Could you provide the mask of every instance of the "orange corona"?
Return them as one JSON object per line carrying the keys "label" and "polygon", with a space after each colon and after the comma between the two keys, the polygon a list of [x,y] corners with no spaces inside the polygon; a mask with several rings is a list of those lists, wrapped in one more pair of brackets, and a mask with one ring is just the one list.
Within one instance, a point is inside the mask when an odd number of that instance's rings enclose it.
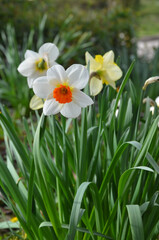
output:
{"label": "orange corona", "polygon": [[72,93],[70,87],[65,85],[60,84],[60,86],[54,89],[53,94],[53,96],[56,100],[57,101],[62,104],[71,102],[72,100]]}

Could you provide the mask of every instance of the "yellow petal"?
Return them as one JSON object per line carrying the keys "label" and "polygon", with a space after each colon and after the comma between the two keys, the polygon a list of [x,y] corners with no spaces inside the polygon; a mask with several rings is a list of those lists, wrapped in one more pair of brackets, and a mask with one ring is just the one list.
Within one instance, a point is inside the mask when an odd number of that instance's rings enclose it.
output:
{"label": "yellow petal", "polygon": [[94,77],[92,79],[91,77],[90,84],[90,95],[95,96],[100,93],[103,87],[103,85],[102,80],[97,79],[99,78]]}
{"label": "yellow petal", "polygon": [[117,65],[113,63],[114,64],[107,64],[106,71],[108,75],[111,80],[115,81],[121,78],[122,75],[122,71],[121,70]]}
{"label": "yellow petal", "polygon": [[109,85],[115,89],[116,91],[116,85],[114,81],[109,81]]}
{"label": "yellow petal", "polygon": [[103,83],[104,84],[109,85],[115,89],[116,89],[116,86],[114,78],[113,81],[109,76],[105,70],[105,74],[104,72],[101,78]]}
{"label": "yellow petal", "polygon": [[43,108],[43,104],[44,104],[42,99],[35,95],[34,95],[30,101],[30,104],[29,105],[32,110],[37,110]]}
{"label": "yellow petal", "polygon": [[104,61],[104,65],[108,63],[113,63],[114,61],[114,52],[112,50],[108,52],[103,55]]}
{"label": "yellow petal", "polygon": [[85,55],[86,62],[87,66],[89,62],[90,66],[90,72],[94,72],[100,69],[101,68],[101,64],[98,62],[96,62],[94,58],[87,52],[86,51]]}

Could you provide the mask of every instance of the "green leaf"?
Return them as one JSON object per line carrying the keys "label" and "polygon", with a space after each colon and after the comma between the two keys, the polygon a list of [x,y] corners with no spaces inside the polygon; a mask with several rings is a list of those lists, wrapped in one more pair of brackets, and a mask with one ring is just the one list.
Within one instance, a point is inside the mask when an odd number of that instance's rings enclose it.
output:
{"label": "green leaf", "polygon": [[134,66],[135,62],[135,59],[131,64],[125,76],[119,89],[119,91],[117,95],[113,111],[113,113],[112,117],[116,116],[115,115],[115,114],[118,104],[121,94],[122,93],[127,81],[128,81],[129,78]]}
{"label": "green leaf", "polygon": [[143,166],[139,166],[137,167],[131,168],[125,171],[121,176],[119,181],[118,190],[118,197],[120,198],[124,195],[126,190],[130,187],[130,182],[131,184],[132,177],[130,178],[131,173],[136,170],[141,170],[148,171],[153,173],[154,172],[151,168]]}
{"label": "green leaf", "polygon": [[19,229],[20,227],[20,225],[18,221],[17,222],[5,221],[4,222],[0,222],[0,229],[9,229],[7,228],[11,229],[9,228],[14,229]]}
{"label": "green leaf", "polygon": [[44,203],[45,206],[49,217],[52,223],[56,236],[54,235],[55,240],[57,236],[58,239],[61,239],[63,232],[61,231],[61,227],[55,201],[52,194],[52,188],[50,189],[49,185],[47,185],[45,174],[45,167],[43,160],[41,156],[40,146],[40,142],[41,138],[40,137],[41,129],[43,130],[45,129],[41,128],[41,127],[44,122],[44,115],[42,115],[38,124],[38,127],[37,127],[34,139],[33,147],[33,151],[35,167],[36,174],[38,178],[38,182],[42,195]]}
{"label": "green leaf", "polygon": [[[102,238],[113,240],[112,238],[103,234],[96,232],[93,231],[93,235],[96,236],[98,236]],[[44,227],[52,227],[52,226],[51,222],[42,222],[39,227],[39,228]],[[90,235],[90,231],[87,229],[79,227],[78,228],[77,226],[76,231],[79,231],[85,233],[89,233]],[[62,228],[69,229],[69,225],[65,224],[62,224]]]}
{"label": "green leaf", "polygon": [[[5,132],[6,131],[7,133],[9,138],[12,142],[15,148],[22,160],[26,168],[29,170],[30,166],[29,156],[28,156],[22,143],[16,133],[13,127],[12,122],[8,121],[8,119],[2,114],[0,114],[0,122]],[[3,114],[3,111],[5,115],[7,114],[5,108],[4,108],[1,106],[0,105]]]}
{"label": "green leaf", "polygon": [[67,235],[65,239],[68,240],[72,240],[75,238],[76,230],[78,224],[81,217],[81,205],[84,194],[89,185],[92,191],[94,204],[95,204],[95,212],[97,229],[100,233],[102,231],[103,225],[103,214],[102,210],[101,203],[97,189],[96,185],[93,183],[89,182],[85,182],[81,184],[76,194],[73,205],[70,218],[69,230]]}
{"label": "green leaf", "polygon": [[131,230],[132,234],[132,239],[135,240],[142,240],[146,239],[144,237],[144,232],[142,219],[140,209],[141,208],[137,205],[127,205],[128,215],[130,223]]}
{"label": "green leaf", "polygon": [[143,204],[140,208],[141,212],[142,210],[142,215],[143,219],[144,227],[145,236],[147,236],[147,239],[151,239],[151,237],[149,237],[152,233],[152,235],[154,234],[154,230],[156,226],[157,226],[159,222],[159,217],[158,219],[159,213],[159,206],[158,201],[159,191],[158,191],[156,192],[155,192],[150,201]]}

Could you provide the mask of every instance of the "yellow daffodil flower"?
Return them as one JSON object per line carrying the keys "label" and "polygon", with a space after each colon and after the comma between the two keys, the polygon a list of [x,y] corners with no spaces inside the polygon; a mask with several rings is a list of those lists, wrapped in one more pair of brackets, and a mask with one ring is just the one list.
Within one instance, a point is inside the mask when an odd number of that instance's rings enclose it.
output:
{"label": "yellow daffodil flower", "polygon": [[114,61],[114,55],[113,51],[109,51],[102,56],[100,55],[96,55],[94,59],[87,51],[85,55],[86,59],[86,62],[87,66],[89,62],[90,66],[90,94],[94,96],[96,96],[102,90],[103,86],[103,84],[106,84],[112,86],[115,90],[116,88],[115,81],[116,81],[121,78],[122,74],[122,72],[121,70]]}
{"label": "yellow daffodil flower", "polygon": [[18,218],[16,217],[14,217],[10,219],[11,223],[12,221],[13,223],[18,221]]}

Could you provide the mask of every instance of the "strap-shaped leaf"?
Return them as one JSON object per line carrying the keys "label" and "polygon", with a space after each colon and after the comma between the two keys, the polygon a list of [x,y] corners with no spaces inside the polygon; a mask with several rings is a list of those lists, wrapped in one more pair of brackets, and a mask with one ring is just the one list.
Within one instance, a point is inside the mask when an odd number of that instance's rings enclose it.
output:
{"label": "strap-shaped leaf", "polygon": [[95,209],[96,221],[97,231],[101,232],[101,231],[103,227],[103,215],[101,205],[101,203],[96,185],[93,183],[89,182],[86,182],[82,183],[78,189],[78,190],[75,197],[71,213],[69,228],[68,234],[67,235],[65,239],[68,240],[73,240],[75,237],[77,226],[81,217],[81,205],[84,194],[89,186],[91,188],[92,192]]}
{"label": "strap-shaped leaf", "polygon": [[142,219],[140,209],[141,208],[137,205],[127,205],[128,215],[130,223],[131,230],[132,234],[132,239],[135,240],[142,240],[146,239],[144,237],[144,232]]}

